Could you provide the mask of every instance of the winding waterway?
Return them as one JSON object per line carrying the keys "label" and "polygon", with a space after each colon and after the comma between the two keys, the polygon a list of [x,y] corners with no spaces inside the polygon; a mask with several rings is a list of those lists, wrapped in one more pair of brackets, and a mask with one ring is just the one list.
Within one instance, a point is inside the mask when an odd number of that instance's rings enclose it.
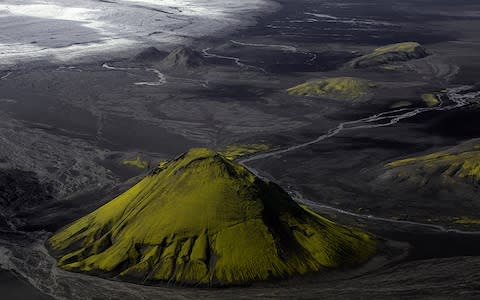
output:
{"label": "winding waterway", "polygon": [[[356,120],[343,122],[314,139],[300,144],[290,146],[286,148],[257,154],[239,160],[238,162],[245,166],[258,176],[262,174],[257,170],[248,166],[248,163],[261,160],[278,157],[307,147],[318,143],[338,135],[345,131],[375,128],[391,126],[401,121],[418,115],[424,113],[434,111],[447,111],[464,107],[475,103],[479,103],[480,91],[471,91],[473,86],[461,86],[448,89],[443,92],[436,95],[441,101],[437,106],[432,107],[412,108],[404,108],[384,112]],[[397,224],[410,225],[418,226],[439,231],[438,232],[478,235],[480,232],[465,231],[454,229],[448,229],[443,226],[410,221],[390,219],[371,215],[365,215],[351,212],[322,204],[306,199],[297,191],[289,190],[290,195],[298,202],[313,208],[330,211],[359,218]]]}
{"label": "winding waterway", "polygon": [[240,163],[245,164],[251,162],[269,158],[293,152],[328,139],[348,130],[356,130],[383,127],[391,126],[405,119],[411,118],[423,113],[433,111],[447,111],[467,106],[473,103],[478,103],[478,97],[480,97],[480,91],[466,92],[473,88],[470,86],[462,86],[446,90],[446,92],[437,94],[440,100],[439,106],[416,108],[405,108],[383,112],[378,114],[356,120],[343,122],[331,129],[326,133],[319,136],[315,139],[306,142],[270,152],[262,153],[248,157],[239,161]]}
{"label": "winding waterway", "polygon": [[[167,83],[167,79],[165,75],[157,69],[151,68],[146,68],[145,71],[151,72],[155,74],[156,75],[158,79],[155,81],[146,81],[132,83],[135,85],[140,86],[159,86],[163,85]],[[102,67],[108,70],[119,71],[140,70],[137,68],[133,68],[115,67],[106,63],[105,63],[101,65],[103,66]]]}

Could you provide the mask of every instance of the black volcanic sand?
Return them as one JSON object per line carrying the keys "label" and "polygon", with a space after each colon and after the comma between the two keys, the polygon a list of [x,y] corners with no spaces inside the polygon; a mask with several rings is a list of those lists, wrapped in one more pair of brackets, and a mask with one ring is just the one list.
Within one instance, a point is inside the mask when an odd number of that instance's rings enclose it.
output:
{"label": "black volcanic sand", "polygon": [[[447,227],[459,227],[453,223],[455,218],[467,216],[475,219],[480,217],[480,203],[478,203],[478,187],[472,185],[467,190],[457,186],[456,189],[438,186],[427,187],[417,190],[389,184],[383,181],[377,181],[377,177],[383,173],[383,166],[393,160],[456,145],[462,141],[480,136],[479,118],[473,117],[479,113],[477,106],[444,112],[429,112],[406,120],[392,127],[374,128],[366,130],[355,130],[347,131],[335,137],[303,149],[278,157],[250,163],[256,170],[260,170],[270,178],[275,178],[283,186],[289,186],[302,194],[305,198],[328,205],[364,215],[371,215],[403,220],[408,220],[425,223],[441,224]],[[477,226],[471,225],[465,230],[475,230]],[[302,183],[298,182],[297,178],[302,178]]]}
{"label": "black volcanic sand", "polygon": [[[51,184],[49,172],[39,172],[39,182],[65,190],[74,185],[75,191],[19,213],[21,233],[10,230],[8,222],[0,221],[2,236],[1,246],[12,247],[9,243],[19,243],[14,254],[31,267],[33,278],[42,266],[49,275],[49,262],[42,251],[23,241],[25,235],[35,239],[42,230],[52,232],[101,205],[130,186],[149,170],[129,169],[121,164],[123,159],[140,156],[153,162],[171,158],[194,146],[206,146],[218,149],[233,143],[266,143],[280,148],[312,140],[345,120],[354,120],[388,110],[398,101],[409,101],[414,106],[423,106],[420,95],[455,85],[479,83],[475,76],[480,71],[478,37],[479,17],[463,15],[462,5],[472,11],[480,9],[475,1],[405,1],[393,4],[389,1],[322,3],[318,1],[283,1],[283,10],[258,19],[258,25],[224,38],[205,38],[192,44],[199,50],[210,48],[210,53],[239,58],[244,67],[239,67],[232,59],[206,58],[204,66],[184,73],[166,74],[167,84],[159,86],[137,86],[135,82],[156,81],[156,74],[144,69],[156,65],[167,53],[151,50],[108,64],[131,70],[106,70],[101,64],[79,65],[74,69],[59,69],[55,66],[17,66],[6,80],[0,81],[0,136],[7,142],[22,132],[21,142],[28,151],[21,151],[8,144],[0,149],[0,166],[36,171],[29,159],[31,155],[50,170],[65,171],[63,176]],[[409,254],[392,264],[378,267],[400,253],[387,253],[386,261],[373,261],[371,270],[343,271],[245,288],[211,290],[133,286],[75,274],[69,277],[60,272],[57,278],[66,298],[79,299],[86,295],[95,299],[137,299],[141,296],[147,299],[197,299],[274,298],[283,299],[396,298],[479,298],[480,235],[444,230],[441,226],[469,231],[477,229],[453,224],[451,218],[463,216],[479,217],[478,192],[441,194],[430,191],[414,193],[392,186],[378,186],[375,181],[385,163],[398,158],[457,144],[467,139],[480,137],[477,106],[446,112],[429,112],[404,121],[392,127],[348,131],[328,140],[288,154],[247,164],[268,178],[272,178],[287,190],[300,192],[319,212],[342,223],[360,226],[386,239],[410,243]],[[370,103],[353,103],[325,99],[288,96],[285,89],[314,77],[356,76],[380,83]],[[354,70],[342,67],[349,60],[381,44],[418,40],[434,53],[431,57],[408,63],[409,67],[402,71],[378,69]],[[45,299],[26,283],[7,272],[1,272],[0,293],[12,299]],[[85,159],[93,161],[94,165],[81,165]],[[334,209],[342,209],[355,214],[342,213]],[[230,40],[258,46],[241,45]]]}
{"label": "black volcanic sand", "polygon": [[2,298],[8,300],[12,299],[50,300],[55,299],[42,293],[25,281],[17,276],[7,271],[0,270],[0,294]]}

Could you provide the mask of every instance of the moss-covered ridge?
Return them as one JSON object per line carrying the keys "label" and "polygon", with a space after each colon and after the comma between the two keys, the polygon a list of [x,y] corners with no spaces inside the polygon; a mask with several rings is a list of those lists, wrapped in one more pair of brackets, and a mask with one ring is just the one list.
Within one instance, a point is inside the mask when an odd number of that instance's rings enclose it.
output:
{"label": "moss-covered ridge", "polygon": [[367,80],[351,77],[336,77],[333,78],[313,80],[288,89],[287,92],[292,95],[303,96],[313,96],[324,97],[341,100],[349,100],[354,101],[359,100],[363,100],[371,96],[371,90],[377,86],[372,82]]}
{"label": "moss-covered ridge", "polygon": [[245,168],[208,149],[194,149],[163,165],[126,192],[100,208],[63,229],[49,239],[48,245],[57,257],[59,266],[67,270],[79,271],[141,282],[165,281],[189,284],[240,284],[253,281],[284,277],[331,268],[361,264],[375,253],[376,243],[372,237],[362,231],[338,225],[301,207],[290,198],[288,194],[275,184],[262,181]]}
{"label": "moss-covered ridge", "polygon": [[480,183],[480,140],[477,139],[466,142],[454,147],[441,151],[415,157],[394,161],[386,165],[387,171],[384,177],[389,177],[404,182],[408,182],[417,185],[424,185],[439,181],[442,183],[452,183],[456,182],[465,183]]}
{"label": "moss-covered ridge", "polygon": [[261,152],[269,151],[270,147],[270,146],[266,144],[234,144],[226,147],[222,150],[218,152],[229,160],[235,160],[240,158],[243,157]]}
{"label": "moss-covered ridge", "polygon": [[358,58],[352,61],[350,65],[355,68],[365,68],[377,66],[386,64],[390,63],[406,61],[413,59],[419,59],[428,56],[426,49],[416,42],[405,42],[401,43],[393,44],[381,47],[376,49],[372,52]]}

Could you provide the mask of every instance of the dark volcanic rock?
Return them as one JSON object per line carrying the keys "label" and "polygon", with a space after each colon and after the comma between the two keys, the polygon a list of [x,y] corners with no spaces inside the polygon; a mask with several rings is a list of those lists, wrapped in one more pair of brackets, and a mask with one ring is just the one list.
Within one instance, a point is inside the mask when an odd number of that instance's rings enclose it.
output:
{"label": "dark volcanic rock", "polygon": [[0,207],[4,210],[19,211],[25,208],[28,208],[43,203],[52,198],[52,187],[49,185],[44,185],[40,183],[35,173],[14,169],[7,169],[5,170],[0,170]]}

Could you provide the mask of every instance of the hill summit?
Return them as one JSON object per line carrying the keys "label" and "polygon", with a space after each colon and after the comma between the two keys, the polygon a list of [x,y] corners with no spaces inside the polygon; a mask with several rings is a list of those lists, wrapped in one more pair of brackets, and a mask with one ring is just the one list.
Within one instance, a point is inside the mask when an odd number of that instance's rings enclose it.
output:
{"label": "hill summit", "polygon": [[155,47],[152,46],[144,49],[134,57],[134,60],[139,61],[156,61],[164,59],[168,54],[168,53],[161,51]]}
{"label": "hill summit", "polygon": [[185,47],[180,47],[175,49],[171,52],[161,61],[162,68],[168,69],[183,70],[193,69],[199,67],[203,64],[204,59],[201,53],[192,49]]}
{"label": "hill summit", "polygon": [[365,262],[375,253],[376,247],[375,239],[362,231],[338,225],[300,206],[283,190],[275,184],[261,180],[244,167],[209,149],[193,149],[173,160],[163,164],[129,190],[105,205],[68,226],[50,238],[48,244],[54,255],[59,259],[58,264],[64,269],[123,279],[143,283],[165,281],[185,284],[216,285],[240,284],[261,280],[266,280],[345,266],[354,266]]}

